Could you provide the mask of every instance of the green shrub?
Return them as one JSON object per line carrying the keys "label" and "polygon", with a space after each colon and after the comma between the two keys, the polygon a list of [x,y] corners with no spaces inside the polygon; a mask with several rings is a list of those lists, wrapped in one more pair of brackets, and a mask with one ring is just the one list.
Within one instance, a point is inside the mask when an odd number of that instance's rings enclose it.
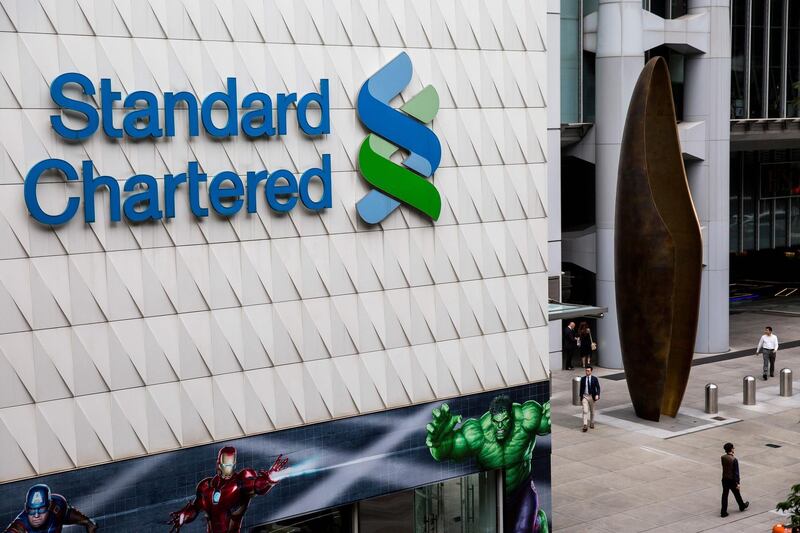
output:
{"label": "green shrub", "polygon": [[790,492],[786,500],[777,504],[776,509],[790,513],[791,525],[794,527],[800,527],[800,484],[797,484],[791,487]]}

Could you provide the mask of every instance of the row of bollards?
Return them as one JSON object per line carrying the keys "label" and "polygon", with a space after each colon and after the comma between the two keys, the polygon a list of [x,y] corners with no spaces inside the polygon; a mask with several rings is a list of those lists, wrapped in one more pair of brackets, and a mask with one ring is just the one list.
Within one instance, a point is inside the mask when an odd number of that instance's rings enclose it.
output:
{"label": "row of bollards", "polygon": [[[705,412],[711,414],[718,413],[718,387],[715,383],[710,383],[705,386]],[[756,405],[756,379],[752,376],[746,376],[743,380],[743,405]],[[784,367],[779,374],[779,393],[781,397],[790,397],[793,395],[792,384],[792,370]],[[575,401],[575,396],[578,391],[573,382],[573,404]]]}

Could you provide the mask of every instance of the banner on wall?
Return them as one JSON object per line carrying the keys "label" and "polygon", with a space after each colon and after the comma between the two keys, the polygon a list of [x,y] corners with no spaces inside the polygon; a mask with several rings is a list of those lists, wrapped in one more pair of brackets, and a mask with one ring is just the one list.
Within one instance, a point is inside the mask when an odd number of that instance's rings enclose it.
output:
{"label": "banner on wall", "polygon": [[207,531],[226,533],[356,501],[487,470],[502,471],[505,485],[504,519],[506,532],[548,533],[550,509],[550,425],[549,382],[540,383],[413,406],[158,454],[0,485],[0,524],[10,524],[10,532],[59,531],[62,525],[77,524],[91,533],[96,529],[123,533]]}

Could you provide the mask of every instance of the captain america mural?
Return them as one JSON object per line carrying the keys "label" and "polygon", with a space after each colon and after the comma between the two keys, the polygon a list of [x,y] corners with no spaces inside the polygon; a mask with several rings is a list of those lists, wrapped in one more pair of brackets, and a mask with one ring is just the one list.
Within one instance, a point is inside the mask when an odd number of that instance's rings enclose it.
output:
{"label": "captain america mural", "polygon": [[4,533],[61,533],[64,525],[83,525],[87,533],[93,533],[98,530],[96,524],[88,517],[70,505],[64,497],[58,494],[53,494],[48,486],[44,484],[38,484],[31,487],[28,491],[25,502],[25,507],[4,531]]}

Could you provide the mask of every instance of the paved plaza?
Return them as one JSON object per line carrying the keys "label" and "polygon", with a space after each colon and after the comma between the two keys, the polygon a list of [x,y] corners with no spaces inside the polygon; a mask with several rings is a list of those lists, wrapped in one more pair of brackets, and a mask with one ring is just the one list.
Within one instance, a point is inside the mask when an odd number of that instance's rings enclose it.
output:
{"label": "paved plaza", "polygon": [[[738,533],[771,531],[771,525],[785,520],[774,511],[775,504],[785,498],[791,485],[800,482],[800,347],[779,350],[776,371],[785,366],[794,370],[794,398],[779,398],[777,377],[765,382],[761,380],[761,358],[750,355],[728,359],[710,358],[710,362],[694,366],[679,419],[663,418],[659,424],[644,423],[632,417],[626,381],[602,378],[619,374],[619,370],[595,369],[603,391],[597,407],[601,412],[594,430],[581,433],[580,407],[571,406],[570,378],[583,373],[578,367],[574,372],[554,371],[552,380],[553,438],[553,519],[556,531],[605,532],[646,531],[680,533],[707,531]],[[731,316],[731,352],[754,348],[764,325],[772,324],[782,343],[800,339],[800,318],[744,312]],[[734,442],[741,469],[743,497],[751,502],[750,509],[740,513],[731,495],[728,518],[720,518],[720,459],[724,442]],[[712,382],[719,386],[719,414],[704,414],[704,384]],[[742,406],[742,378],[747,374],[757,377],[757,406]]]}

